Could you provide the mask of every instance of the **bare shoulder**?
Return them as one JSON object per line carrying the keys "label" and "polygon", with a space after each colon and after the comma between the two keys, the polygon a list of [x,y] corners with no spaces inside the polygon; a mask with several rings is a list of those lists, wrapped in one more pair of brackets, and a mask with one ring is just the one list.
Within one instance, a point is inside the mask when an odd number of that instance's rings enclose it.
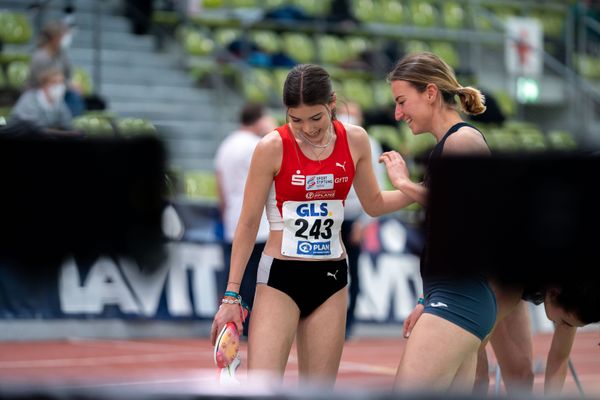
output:
{"label": "bare shoulder", "polygon": [[477,154],[484,155],[491,154],[481,132],[469,126],[462,127],[455,133],[449,136],[445,143],[444,152],[460,154]]}
{"label": "bare shoulder", "polygon": [[347,134],[349,144],[353,147],[356,146],[362,146],[369,141],[367,131],[362,127],[357,125],[349,124],[344,124]]}
{"label": "bare shoulder", "polygon": [[366,155],[370,155],[370,144],[368,135],[366,131],[363,127],[357,125],[349,124],[344,124],[347,134],[348,139],[348,143],[352,156],[352,157],[356,164],[360,159],[363,159]]}
{"label": "bare shoulder", "polygon": [[281,137],[277,131],[273,131],[263,137],[256,146],[253,157],[253,163],[261,168],[261,169],[271,171],[270,173],[278,171],[281,165],[283,154],[283,143]]}
{"label": "bare shoulder", "polygon": [[282,152],[283,145],[281,137],[277,131],[272,131],[264,136],[257,145],[256,150],[262,152]]}

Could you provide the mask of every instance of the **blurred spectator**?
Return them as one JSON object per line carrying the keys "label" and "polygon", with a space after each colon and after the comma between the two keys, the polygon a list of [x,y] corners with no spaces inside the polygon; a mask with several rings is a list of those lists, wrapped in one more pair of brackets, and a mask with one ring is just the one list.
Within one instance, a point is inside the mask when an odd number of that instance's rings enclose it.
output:
{"label": "blurred spectator", "polygon": [[[224,226],[224,240],[223,247],[225,266],[225,277],[229,274],[230,261],[233,239],[241,211],[246,179],[255,147],[264,135],[274,130],[277,125],[275,120],[262,105],[250,103],[244,106],[240,113],[240,126],[225,139],[218,148],[215,159],[220,208]],[[247,304],[252,308],[255,290],[258,266],[269,232],[269,226],[264,211],[261,221],[255,245],[244,274],[239,292]],[[249,318],[244,322],[244,332],[247,336]],[[225,284],[218,287],[226,287]]]}
{"label": "blurred spectator", "polygon": [[276,21],[283,24],[293,23],[300,22],[306,22],[314,19],[306,13],[301,7],[294,5],[282,5],[271,9],[266,12],[263,17],[265,20]]}
{"label": "blurred spectator", "polygon": [[[346,339],[351,336],[355,318],[355,309],[358,295],[360,291],[360,281],[358,267],[359,255],[360,257],[363,233],[364,229],[373,219],[364,212],[353,186],[345,200],[344,215],[344,219],[341,230],[342,239],[346,250],[348,262],[350,279],[349,282],[349,303],[347,312],[346,327]],[[349,124],[362,126],[363,122],[363,115],[360,106],[352,101],[338,107],[338,119],[345,124]],[[378,162],[382,149],[378,142],[370,136],[369,139],[371,147],[373,169],[376,175],[377,181],[382,189],[385,184],[386,174],[385,167]]]}
{"label": "blurred spectator", "polygon": [[144,35],[150,33],[153,10],[153,0],[125,0],[125,15],[130,19],[132,32],[137,35]]}
{"label": "blurred spectator", "polygon": [[349,3],[349,0],[332,0],[329,12],[327,16],[327,21],[333,23],[337,24],[343,28],[349,29],[357,26],[359,22],[352,12],[352,8]]}
{"label": "blurred spectator", "polygon": [[279,67],[292,67],[298,63],[283,51],[279,51],[275,53],[271,54],[262,48],[252,40],[245,38],[237,38],[227,45],[227,52],[218,55],[218,60],[222,62],[231,62],[244,61],[253,66],[264,68]]}
{"label": "blurred spectator", "polygon": [[22,123],[41,132],[56,134],[62,133],[67,134],[73,133],[72,120],[72,116],[64,100],[64,94],[66,89],[64,76],[61,71],[55,68],[51,68],[40,73],[38,77],[39,86],[30,88],[23,92],[13,108],[9,117],[9,124],[13,125]]}
{"label": "blurred spectator", "polygon": [[30,87],[40,87],[40,74],[50,69],[57,69],[62,72],[67,86],[65,93],[65,101],[72,115],[77,116],[85,111],[85,105],[80,88],[73,84],[72,80],[72,66],[67,53],[73,39],[73,31],[65,22],[59,21],[52,21],[42,29],[38,43],[38,47],[32,56],[29,75],[27,79],[27,85]]}

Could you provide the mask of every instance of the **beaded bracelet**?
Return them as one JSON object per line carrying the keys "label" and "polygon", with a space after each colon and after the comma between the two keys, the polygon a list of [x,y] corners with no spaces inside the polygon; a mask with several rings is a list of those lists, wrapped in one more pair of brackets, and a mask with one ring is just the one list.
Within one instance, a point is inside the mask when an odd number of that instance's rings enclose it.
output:
{"label": "beaded bracelet", "polygon": [[423,297],[419,297],[417,303],[418,304],[424,305],[425,303],[424,299]]}
{"label": "beaded bracelet", "polygon": [[235,299],[228,297],[226,297],[221,300],[222,305],[223,304],[237,304],[241,305],[241,300],[239,299]]}

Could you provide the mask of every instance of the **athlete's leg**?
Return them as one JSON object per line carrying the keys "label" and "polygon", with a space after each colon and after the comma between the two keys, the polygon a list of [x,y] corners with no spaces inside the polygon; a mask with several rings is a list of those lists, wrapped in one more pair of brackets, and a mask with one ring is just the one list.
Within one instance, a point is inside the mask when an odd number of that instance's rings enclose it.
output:
{"label": "athlete's leg", "polygon": [[489,385],[490,381],[489,376],[489,365],[487,353],[487,342],[481,345],[478,351],[476,371],[474,384],[474,388],[473,392],[478,395],[486,396],[489,391]]}
{"label": "athlete's leg", "polygon": [[521,301],[512,312],[507,315],[504,319],[498,322],[490,340],[498,361],[504,383],[508,393],[531,392],[533,387],[534,374],[533,373],[533,351],[531,325],[526,302]]}
{"label": "athlete's leg", "polygon": [[474,393],[484,395],[489,394],[489,376],[490,372],[487,351],[487,345],[500,322],[516,308],[520,303],[520,299],[523,291],[522,288],[503,285],[500,285],[492,280],[490,284],[495,294],[497,306],[497,316],[493,331],[485,339],[478,352],[478,356],[475,381],[474,386]]}
{"label": "athlete's leg", "polygon": [[[436,315],[424,313],[417,322],[408,340],[397,371],[395,387],[399,390],[447,390],[451,385],[461,367],[475,355],[481,343],[478,337],[453,323]],[[465,392],[471,391],[472,387],[454,388]],[[476,364],[472,364],[473,373]]]}
{"label": "athlete's leg", "polygon": [[248,366],[250,373],[263,373],[267,374],[276,381],[280,381],[283,376],[298,324],[299,316],[299,309],[293,300],[286,294],[265,284],[257,284],[252,315],[248,345]]}
{"label": "athlete's leg", "polygon": [[346,314],[348,297],[348,290],[344,288],[334,294],[320,306],[305,318],[301,319],[299,325],[297,333],[297,345],[300,377],[314,383],[325,385],[334,385],[339,367],[344,342]]}
{"label": "athlete's leg", "polygon": [[478,352],[476,352],[467,357],[459,368],[452,382],[450,389],[454,391],[463,392],[468,391],[474,386],[478,356]]}

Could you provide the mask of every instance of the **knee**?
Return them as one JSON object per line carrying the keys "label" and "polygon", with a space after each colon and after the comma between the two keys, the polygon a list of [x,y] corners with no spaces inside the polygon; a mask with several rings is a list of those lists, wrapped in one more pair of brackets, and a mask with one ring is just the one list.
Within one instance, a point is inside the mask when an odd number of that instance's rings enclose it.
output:
{"label": "knee", "polygon": [[533,385],[534,379],[534,375],[533,371],[532,366],[528,366],[527,368],[523,368],[520,372],[519,370],[518,380],[528,387]]}
{"label": "knee", "polygon": [[509,385],[511,384],[516,385],[522,388],[528,388],[533,386],[534,378],[534,374],[533,370],[532,365],[523,364],[515,368],[511,371],[502,371],[504,379]]}

